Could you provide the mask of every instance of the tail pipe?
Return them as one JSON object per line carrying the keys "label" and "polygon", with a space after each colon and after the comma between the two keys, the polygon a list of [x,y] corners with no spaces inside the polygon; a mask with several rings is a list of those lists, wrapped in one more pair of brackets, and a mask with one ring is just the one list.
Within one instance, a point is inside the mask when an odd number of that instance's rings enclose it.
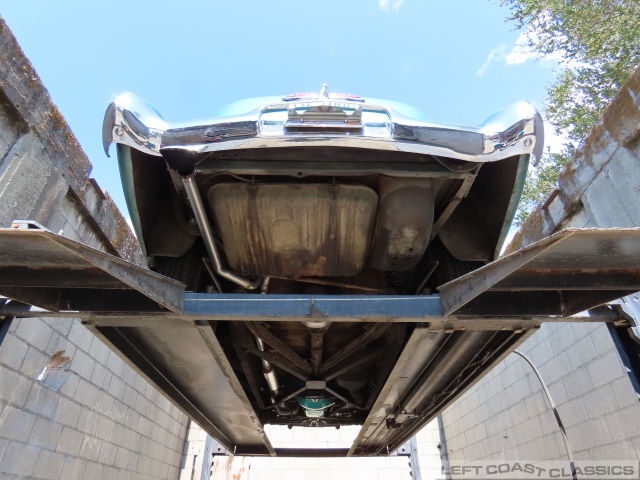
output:
{"label": "tail pipe", "polygon": [[253,281],[229,271],[222,264],[221,258],[217,248],[201,197],[197,186],[194,173],[182,178],[183,184],[193,211],[207,250],[214,270],[217,274],[248,290],[253,290],[257,288],[261,285],[262,281],[259,277]]}
{"label": "tail pipe", "polygon": [[[274,369],[272,365],[266,360],[262,358],[262,370],[266,380],[269,388],[275,397],[279,392],[279,385],[277,377]],[[263,342],[261,338],[256,336],[256,343],[258,348],[261,352],[265,352],[265,347]]]}

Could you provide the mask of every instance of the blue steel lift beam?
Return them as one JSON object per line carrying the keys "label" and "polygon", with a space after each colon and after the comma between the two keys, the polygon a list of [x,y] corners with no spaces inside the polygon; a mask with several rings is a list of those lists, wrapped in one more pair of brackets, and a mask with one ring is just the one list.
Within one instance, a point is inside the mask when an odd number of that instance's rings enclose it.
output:
{"label": "blue steel lift beam", "polygon": [[[388,378],[380,388],[352,449],[306,452],[317,456],[386,455],[399,447],[537,329],[544,321],[590,321],[625,322],[625,318],[615,309],[598,305],[640,289],[640,229],[572,230],[559,233],[440,287],[440,295],[416,296],[372,295],[363,296],[220,294],[184,293],[184,285],[42,229],[0,229],[0,294],[14,300],[0,303],[0,316],[33,317],[76,317],[230,451],[237,454],[299,456],[305,451],[273,449],[216,334],[217,323],[302,321],[407,323],[409,334]],[[307,385],[318,385],[323,382],[311,378]]]}

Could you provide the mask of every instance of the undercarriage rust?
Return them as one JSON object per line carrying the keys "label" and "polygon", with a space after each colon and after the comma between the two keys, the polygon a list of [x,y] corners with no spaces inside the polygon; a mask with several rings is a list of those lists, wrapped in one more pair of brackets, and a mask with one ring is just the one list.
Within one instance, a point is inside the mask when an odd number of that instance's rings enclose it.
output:
{"label": "undercarriage rust", "polygon": [[[400,352],[406,333],[406,324],[393,325],[384,323],[363,324],[335,323],[310,321],[302,323],[282,322],[271,322],[267,325],[247,321],[244,325],[230,325],[229,332],[218,331],[219,336],[234,353],[231,357],[240,377],[249,380],[246,386],[254,395],[257,409],[261,411],[268,423],[291,425],[320,425],[333,426],[362,423],[379,390]],[[307,399],[313,403],[325,398],[329,404],[318,418],[310,418],[306,409],[300,406],[299,399]],[[264,363],[278,370],[278,390],[265,379],[268,373]],[[264,348],[256,347],[255,338],[260,338],[264,343]],[[325,336],[330,331],[333,335]]]}

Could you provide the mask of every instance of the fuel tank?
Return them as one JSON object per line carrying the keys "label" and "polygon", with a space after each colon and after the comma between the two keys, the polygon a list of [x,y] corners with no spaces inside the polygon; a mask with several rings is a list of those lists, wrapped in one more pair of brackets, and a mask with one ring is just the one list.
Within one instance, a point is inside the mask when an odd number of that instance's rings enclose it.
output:
{"label": "fuel tank", "polygon": [[355,276],[364,268],[378,204],[378,194],[370,188],[360,185],[307,184],[259,184],[219,183],[208,190],[208,200],[223,243],[228,263],[231,268],[244,274],[287,277],[314,276]]}

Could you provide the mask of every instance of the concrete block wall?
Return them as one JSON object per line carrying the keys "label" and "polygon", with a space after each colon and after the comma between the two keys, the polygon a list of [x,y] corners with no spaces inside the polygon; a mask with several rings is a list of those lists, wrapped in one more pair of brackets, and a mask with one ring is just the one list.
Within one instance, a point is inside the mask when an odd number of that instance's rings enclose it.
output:
{"label": "concrete block wall", "polygon": [[[0,478],[44,478],[49,479],[96,478],[178,478],[187,421],[186,416],[174,406],[75,319],[14,319],[0,318]],[[0,18],[0,227],[8,227],[13,219],[33,219],[55,232],[141,265],[146,264],[134,237],[111,199],[89,176],[91,165],[5,23]],[[62,349],[72,360],[64,374],[65,382],[58,391],[35,381],[52,355]]]}
{"label": "concrete block wall", "polygon": [[[640,459],[640,404],[606,326],[599,324],[561,324],[544,324],[539,331],[522,344],[519,350],[528,355],[541,373],[559,410],[574,456],[578,460],[596,460]],[[476,460],[507,461],[514,460],[560,460],[568,458],[558,425],[538,379],[529,365],[519,356],[511,354],[442,414],[449,457],[452,464],[460,464]]]}
{"label": "concrete block wall", "polygon": [[[576,459],[605,460],[640,459],[640,403],[606,326],[599,324],[559,324],[546,324],[520,347],[540,370],[557,405]],[[507,249],[510,253],[562,229],[572,227],[640,227],[640,69],[621,90],[576,156],[560,176],[560,191],[545,207],[535,209]],[[566,450],[557,425],[537,379],[524,360],[512,354],[443,413],[443,419],[451,463],[476,460],[541,460],[566,459]],[[621,305],[639,323],[638,294],[623,299]]]}
{"label": "concrete block wall", "polygon": [[[38,478],[57,479],[80,478],[177,478],[184,442],[186,418],[178,409],[112,352],[78,321],[73,319],[25,319],[12,321],[7,334],[0,347],[0,455],[0,472],[10,478]],[[72,358],[66,380],[58,392],[35,381],[52,353],[62,349]]]}

